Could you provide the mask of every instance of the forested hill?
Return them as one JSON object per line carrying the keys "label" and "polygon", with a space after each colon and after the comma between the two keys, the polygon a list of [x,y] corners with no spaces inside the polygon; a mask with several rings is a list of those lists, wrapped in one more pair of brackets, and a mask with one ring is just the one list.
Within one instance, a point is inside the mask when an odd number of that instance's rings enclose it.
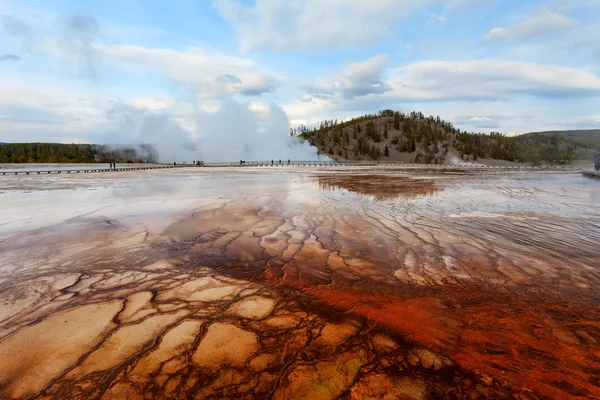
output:
{"label": "forested hill", "polygon": [[600,129],[589,129],[587,130],[577,130],[555,131],[549,131],[529,133],[522,136],[533,135],[543,135],[556,136],[556,135],[570,139],[578,145],[584,147],[588,147],[593,148],[600,151]]}
{"label": "forested hill", "polygon": [[450,123],[433,116],[425,117],[421,112],[412,112],[408,114],[390,110],[384,110],[375,115],[367,115],[344,122],[330,120],[321,122],[320,127],[310,130],[303,126],[292,130],[291,134],[296,134],[318,148],[319,153],[328,155],[337,160],[382,160],[424,163],[442,163],[464,161],[498,160],[511,162],[567,164],[576,159],[592,158],[595,150],[564,136],[548,134],[532,134],[513,137],[508,137],[499,133],[481,134],[462,132]]}
{"label": "forested hill", "polygon": [[114,148],[100,145],[84,144],[29,143],[6,143],[0,145],[0,163],[102,163],[117,162],[122,163],[145,162],[158,162],[158,154],[152,145],[144,145]]}

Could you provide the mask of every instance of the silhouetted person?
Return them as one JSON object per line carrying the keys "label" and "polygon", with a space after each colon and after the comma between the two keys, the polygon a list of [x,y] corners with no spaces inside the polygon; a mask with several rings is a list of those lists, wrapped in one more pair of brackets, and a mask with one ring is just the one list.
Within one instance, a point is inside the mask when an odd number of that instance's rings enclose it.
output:
{"label": "silhouetted person", "polygon": [[272,160],[271,163],[272,167],[274,164],[274,160]]}
{"label": "silhouetted person", "polygon": [[596,154],[594,158],[594,166],[596,171],[600,170],[600,154]]}
{"label": "silhouetted person", "polygon": [[281,158],[279,161],[280,166],[282,163]]}
{"label": "silhouetted person", "polygon": [[288,167],[290,164],[290,159],[288,159]]}

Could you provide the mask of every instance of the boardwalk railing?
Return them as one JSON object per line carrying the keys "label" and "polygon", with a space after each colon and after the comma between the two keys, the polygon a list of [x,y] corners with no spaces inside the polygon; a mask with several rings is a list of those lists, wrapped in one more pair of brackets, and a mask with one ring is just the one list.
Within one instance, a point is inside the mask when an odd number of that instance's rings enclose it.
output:
{"label": "boardwalk railing", "polygon": [[[342,162],[327,160],[317,160],[295,161],[280,160],[282,161],[276,160],[272,161],[246,161],[242,163],[238,162],[212,162],[204,163],[204,167],[265,167],[302,166],[342,166],[348,164]],[[364,165],[377,165],[377,162],[364,162]]]}
{"label": "boardwalk railing", "polygon": [[146,170],[165,169],[189,167],[195,167],[195,165],[181,164],[183,165],[163,165],[143,166],[119,167],[115,169],[111,169],[106,167],[88,167],[80,169],[58,169],[32,170],[24,169],[20,170],[4,171],[0,170],[0,175],[29,175],[52,174],[67,174],[90,173],[115,172],[129,171]]}
{"label": "boardwalk railing", "polygon": [[419,168],[427,167],[438,168],[458,168],[481,169],[509,169],[518,170],[522,169],[535,170],[582,170],[578,167],[566,166],[547,166],[543,167],[525,166],[493,166],[481,164],[468,163],[460,164],[428,164],[410,163],[390,161],[342,161],[320,160],[292,161],[282,160],[280,164],[278,159],[274,161],[247,161],[243,163],[237,162],[226,162],[204,163],[204,167],[275,167],[298,166],[314,167],[315,166],[329,166],[333,167],[340,166],[389,166]]}
{"label": "boardwalk railing", "polygon": [[207,168],[226,167],[335,167],[352,166],[356,167],[367,166],[390,166],[411,169],[417,168],[421,169],[450,170],[570,170],[581,170],[581,168],[568,166],[535,167],[523,166],[492,166],[480,164],[416,164],[400,162],[356,161],[347,161],[343,162],[327,160],[314,160],[294,161],[274,160],[270,161],[222,162],[204,163],[202,165],[188,164],[167,165],[163,164],[147,166],[123,166],[116,169],[111,169],[104,167],[87,167],[79,169],[66,169],[30,170],[26,169],[20,170],[4,171],[0,170],[0,175],[25,175],[58,174],[99,173],[163,169],[209,167]]}
{"label": "boardwalk railing", "polygon": [[590,170],[582,170],[582,175],[587,177],[592,178],[600,179],[600,171],[597,171],[589,169]]}

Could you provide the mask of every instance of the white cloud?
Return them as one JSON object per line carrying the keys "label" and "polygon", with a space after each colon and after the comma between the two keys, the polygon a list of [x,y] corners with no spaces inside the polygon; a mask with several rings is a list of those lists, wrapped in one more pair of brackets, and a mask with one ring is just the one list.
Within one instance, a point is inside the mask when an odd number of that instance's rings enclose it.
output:
{"label": "white cloud", "polygon": [[[249,3],[242,0],[214,0],[215,5],[224,19],[233,25],[238,34],[242,50],[316,48],[325,50],[338,49],[359,48],[370,44],[393,33],[406,17],[417,11],[426,9],[432,5],[440,5],[444,12],[457,9],[472,9],[495,0],[313,0],[253,0]],[[444,23],[447,17],[442,13],[432,13],[430,23]]]}
{"label": "white cloud", "polygon": [[100,32],[96,19],[92,16],[81,14],[76,14],[68,16],[64,19],[63,23],[66,35],[61,39],[62,43],[63,49],[77,56],[79,60],[80,70],[83,75],[95,80],[99,78],[96,69],[98,64],[98,60],[92,45],[92,41],[100,38]]}
{"label": "white cloud", "polygon": [[436,13],[432,13],[430,16],[428,23],[429,24],[439,23],[443,23],[446,22],[447,17],[445,15]]}
{"label": "white cloud", "polygon": [[[133,45],[120,45],[97,43],[90,43],[90,48],[106,62],[112,65],[118,64],[143,71],[157,71],[163,74],[168,81],[192,90],[206,98],[217,98],[223,95],[239,94],[247,96],[252,96],[273,91],[284,79],[265,70],[250,60],[233,56],[208,51],[198,47],[190,47],[180,50],[148,47]],[[46,51],[58,56],[71,57],[70,53],[65,53],[60,41],[55,38],[44,38],[36,41],[36,45]]]}
{"label": "white cloud", "polygon": [[173,108],[175,104],[172,99],[152,98],[133,98],[128,102],[135,107],[138,108],[155,111],[163,110]]}
{"label": "white cloud", "polygon": [[411,101],[458,100],[468,99],[475,100],[490,100],[509,99],[519,95],[529,95],[548,98],[579,96],[600,96],[600,77],[579,68],[524,62],[481,59],[460,62],[440,61],[424,61],[411,64],[390,72],[391,76],[387,82],[395,89],[383,95]]}
{"label": "white cloud", "polygon": [[417,1],[411,0],[373,0],[369,1],[359,0],[256,0],[253,5],[245,6],[236,0],[216,0],[216,5],[222,16],[234,26],[238,32],[242,50],[247,51],[264,48],[286,49],[308,47],[316,47],[325,49],[336,48],[355,48],[369,43],[390,33],[399,23],[401,19],[416,10],[425,7],[434,0]]}
{"label": "white cloud", "polygon": [[20,60],[21,59],[19,56],[12,54],[2,54],[4,55],[0,55],[0,62],[6,61],[9,62],[16,62]]}
{"label": "white cloud", "polygon": [[392,90],[391,86],[382,81],[381,73],[387,59],[387,55],[381,54],[363,62],[352,63],[343,70],[340,75],[331,77],[319,83],[306,83],[301,85],[300,88],[311,96],[319,98],[332,98],[339,94],[348,99],[373,94],[381,94]]}
{"label": "white cloud", "polygon": [[29,35],[30,31],[29,25],[20,20],[9,15],[3,15],[0,20],[2,26],[8,35],[13,36],[18,36],[18,37],[22,36]]}
{"label": "white cloud", "polygon": [[591,115],[583,116],[581,119],[583,122],[600,124],[600,114],[595,114],[597,115]]}
{"label": "white cloud", "polygon": [[[439,61],[423,61],[384,71],[388,78],[382,82],[393,89],[379,94],[375,93],[365,96],[348,98],[340,91],[331,90],[331,95],[299,100],[288,104],[284,108],[294,124],[299,123],[310,124],[326,118],[350,118],[362,113],[387,108],[416,109],[436,114],[454,104],[461,105],[449,112],[447,119],[461,124],[463,128],[476,131],[502,130],[526,131],[535,115],[544,115],[548,108],[541,107],[527,116],[516,106],[510,106],[532,97],[542,98],[544,102],[556,100],[556,108],[567,98],[576,99],[581,103],[587,98],[592,99],[600,96],[600,77],[581,69],[554,65],[499,60],[479,59],[461,62]],[[331,80],[327,80],[320,85],[331,89]],[[519,126],[513,126],[506,121],[519,121]],[[504,106],[502,113],[496,109],[501,102]],[[546,118],[553,119],[554,114],[546,114]]]}
{"label": "white cloud", "polygon": [[128,67],[144,72],[155,71],[160,73],[170,82],[192,90],[206,98],[217,98],[224,95],[239,94],[245,96],[254,96],[273,91],[282,83],[283,78],[267,71],[249,59],[209,51],[201,47],[187,47],[180,49],[121,44],[111,44],[102,42],[101,28],[93,15],[74,14],[57,20],[63,29],[62,36],[59,28],[50,36],[31,35],[33,25],[11,16],[4,16],[0,22],[5,30],[18,38],[27,36],[28,46],[54,57],[67,60],[69,66],[78,65],[82,75],[99,80],[105,67],[118,68]]}
{"label": "white cloud", "polygon": [[114,46],[100,45],[99,50],[107,57],[133,65],[150,69],[156,69],[164,73],[169,80],[183,85],[194,90],[208,97],[217,97],[222,94],[258,95],[272,91],[280,84],[281,78],[264,70],[250,60],[222,54],[212,53],[200,48],[188,48],[183,51],[168,49],[160,49],[137,46]]}
{"label": "white cloud", "polygon": [[91,117],[99,114],[95,106],[99,98],[86,90],[75,86],[58,83],[42,82],[34,80],[29,82],[18,79],[12,74],[0,81],[0,108],[5,114],[6,110],[21,111],[38,109],[37,115],[40,116],[45,113],[46,118],[36,118],[33,113],[29,115],[25,112],[23,114],[16,112],[7,113],[11,115],[13,119],[27,119],[31,121],[45,121],[49,123],[64,121],[76,121],[80,115]]}
{"label": "white cloud", "polygon": [[462,8],[468,7],[471,8],[484,5],[491,3],[492,3],[496,0],[445,0],[444,3],[451,7]]}
{"label": "white cloud", "polygon": [[494,28],[484,37],[487,39],[505,39],[514,40],[537,36],[555,30],[567,28],[577,25],[578,21],[554,12],[549,12],[523,21],[511,26]]}
{"label": "white cloud", "polygon": [[[337,77],[328,78],[322,82],[303,86],[305,90],[314,92],[313,104],[318,99],[345,107],[361,103],[370,107],[389,103],[442,101],[481,100],[486,101],[509,100],[522,95],[550,98],[600,96],[600,77],[584,70],[570,67],[533,63],[485,59],[457,62],[432,60],[419,62],[385,71],[388,76],[387,80],[381,79],[384,55],[361,63],[353,64]],[[302,99],[305,104],[310,99]]]}

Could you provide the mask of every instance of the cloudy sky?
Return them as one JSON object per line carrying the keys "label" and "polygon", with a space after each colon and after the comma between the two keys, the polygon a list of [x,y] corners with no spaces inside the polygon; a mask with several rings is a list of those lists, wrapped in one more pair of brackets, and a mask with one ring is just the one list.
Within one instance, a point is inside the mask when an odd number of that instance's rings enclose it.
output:
{"label": "cloudy sky", "polygon": [[89,0],[0,0],[0,141],[112,142],[132,135],[143,141],[146,135],[189,137],[193,142],[226,130],[248,130],[250,135],[269,129],[284,135],[289,125],[312,125],[323,119],[343,119],[388,108],[437,115],[468,131],[518,133],[541,130],[600,127],[600,0],[168,0]]}

